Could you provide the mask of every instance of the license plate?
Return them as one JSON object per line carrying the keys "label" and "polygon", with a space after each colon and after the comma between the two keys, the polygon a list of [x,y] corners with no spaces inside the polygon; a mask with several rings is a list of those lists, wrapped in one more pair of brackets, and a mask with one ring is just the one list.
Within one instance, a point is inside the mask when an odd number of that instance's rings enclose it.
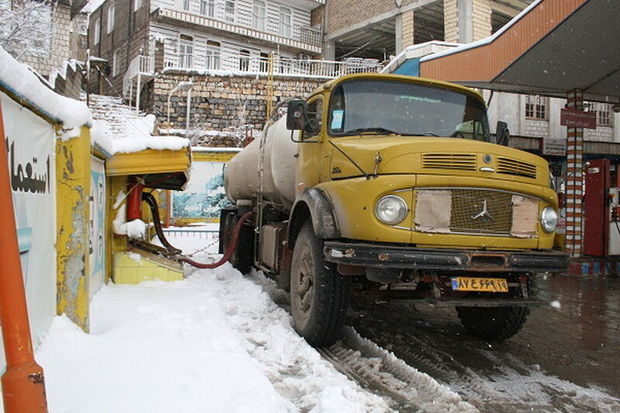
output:
{"label": "license plate", "polygon": [[482,278],[460,277],[452,277],[451,279],[452,289],[456,291],[467,291],[490,292],[508,292],[508,285],[506,279],[490,278]]}

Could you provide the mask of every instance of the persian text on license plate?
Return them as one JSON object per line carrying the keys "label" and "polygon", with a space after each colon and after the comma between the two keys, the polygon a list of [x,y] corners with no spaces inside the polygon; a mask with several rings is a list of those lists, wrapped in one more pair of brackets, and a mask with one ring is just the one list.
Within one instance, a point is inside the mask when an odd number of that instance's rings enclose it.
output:
{"label": "persian text on license plate", "polygon": [[508,284],[505,279],[491,278],[481,278],[459,277],[452,277],[451,279],[452,289],[458,291],[469,291],[492,292],[508,292]]}

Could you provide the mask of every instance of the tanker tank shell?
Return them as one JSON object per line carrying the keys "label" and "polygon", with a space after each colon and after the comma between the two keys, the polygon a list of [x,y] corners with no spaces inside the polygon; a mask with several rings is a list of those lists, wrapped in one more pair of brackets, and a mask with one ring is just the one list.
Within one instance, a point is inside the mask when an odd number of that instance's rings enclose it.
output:
{"label": "tanker tank shell", "polygon": [[[231,201],[235,202],[239,200],[251,200],[256,198],[259,189],[258,174],[260,165],[259,161],[261,154],[260,142],[264,139],[264,160],[263,197],[267,200],[280,204],[289,209],[291,208],[295,199],[295,185],[297,144],[291,141],[291,131],[286,129],[286,117],[284,116],[274,123],[266,126],[260,138],[254,141],[236,155],[227,165],[225,171],[225,188],[226,194]],[[294,137],[299,140],[299,132],[295,131]]]}

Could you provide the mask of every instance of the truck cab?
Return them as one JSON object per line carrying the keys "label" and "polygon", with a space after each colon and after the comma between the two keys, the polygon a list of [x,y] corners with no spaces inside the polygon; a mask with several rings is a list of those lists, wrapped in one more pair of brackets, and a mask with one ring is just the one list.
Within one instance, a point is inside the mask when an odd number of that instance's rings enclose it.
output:
{"label": "truck cab", "polygon": [[[551,187],[547,162],[539,156],[497,144],[490,133],[484,100],[476,91],[449,83],[400,75],[356,74],[333,80],[316,89],[308,99],[288,101],[287,116],[268,124],[258,145],[257,184],[242,191],[226,190],[237,206],[222,214],[232,224],[241,204],[256,211],[251,242],[239,248],[236,260],[246,262],[272,275],[291,292],[291,307],[295,328],[313,345],[327,345],[336,339],[343,322],[350,293],[423,300],[455,307],[466,330],[488,341],[501,341],[517,333],[525,322],[529,306],[541,303],[532,296],[531,279],[536,272],[565,271],[568,261],[566,254],[553,250],[558,204],[557,195]],[[227,185],[235,186],[232,175],[241,169],[234,166],[227,170]],[[231,229],[222,224],[222,240]],[[290,152],[281,150],[292,143]],[[238,162],[247,168],[248,160]],[[288,173],[279,174],[280,167]]]}

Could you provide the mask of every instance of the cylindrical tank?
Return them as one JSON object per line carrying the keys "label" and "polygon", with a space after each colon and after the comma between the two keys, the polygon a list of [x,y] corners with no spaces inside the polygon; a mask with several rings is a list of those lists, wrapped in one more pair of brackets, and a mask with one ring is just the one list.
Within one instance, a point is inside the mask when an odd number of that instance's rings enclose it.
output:
{"label": "cylindrical tank", "polygon": [[[259,179],[260,157],[262,152],[264,157],[263,166],[263,195],[264,199],[280,204],[287,208],[291,207],[295,198],[295,184],[297,144],[291,141],[291,131],[286,129],[286,118],[285,116],[273,123],[267,125],[262,134],[260,139],[254,141],[240,152],[227,164],[225,172],[225,191],[229,199],[234,202],[245,199],[250,200],[256,198],[259,190]],[[295,139],[299,138],[299,132],[295,132]],[[264,139],[264,147],[259,146]]]}

